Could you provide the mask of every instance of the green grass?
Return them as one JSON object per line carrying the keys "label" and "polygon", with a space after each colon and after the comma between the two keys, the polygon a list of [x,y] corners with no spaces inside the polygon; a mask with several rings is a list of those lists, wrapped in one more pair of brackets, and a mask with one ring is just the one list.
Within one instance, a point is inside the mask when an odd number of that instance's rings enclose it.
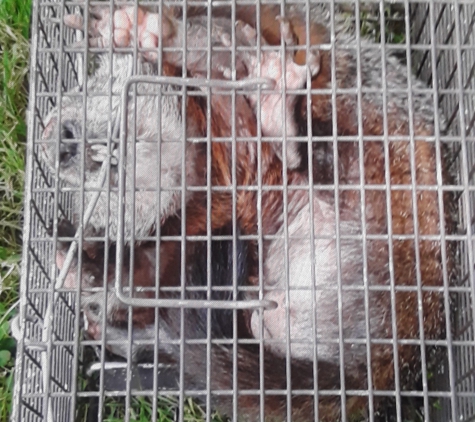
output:
{"label": "green grass", "polygon": [[[138,397],[131,398],[131,404],[129,412],[131,422],[149,422],[152,418],[153,410],[150,398]],[[108,398],[104,400],[104,412],[103,422],[123,422],[125,415],[125,399],[113,398]],[[178,406],[177,400],[173,398],[163,397],[159,397],[157,409],[157,422],[170,422],[176,420],[176,413]],[[187,398],[184,404],[184,421],[191,422],[204,421],[206,416],[204,410],[191,399]],[[88,422],[88,417],[89,405],[84,405],[81,414],[76,420],[78,422]],[[211,415],[211,422],[222,422],[226,420],[215,413]],[[97,415],[97,410],[93,409],[93,415]]]}
{"label": "green grass", "polygon": [[[384,7],[384,19],[385,24],[384,33],[385,43],[400,44],[405,42],[405,32],[404,9],[401,4],[386,4]],[[360,16],[361,22],[361,34],[368,37],[376,42],[381,42],[381,18],[379,9],[372,11],[362,11]]]}
{"label": "green grass", "polygon": [[[405,32],[404,5],[399,3],[395,4],[386,2],[383,9],[384,13],[384,39],[386,43],[395,44],[401,44],[405,42]],[[381,11],[378,3],[370,3],[360,2],[360,35],[369,38],[372,42],[381,43]],[[343,15],[347,18],[350,23],[355,24],[355,13],[353,4],[349,4],[342,7]]]}
{"label": "green grass", "polygon": [[0,76],[1,80],[0,95],[0,244],[0,413],[0,421],[7,421],[11,410],[13,381],[13,371],[15,343],[9,334],[9,321],[13,315],[12,308],[18,298],[19,267],[21,248],[21,223],[23,199],[24,169],[24,157],[26,133],[25,114],[27,103],[27,77],[29,61],[29,44],[30,0],[0,0]]}

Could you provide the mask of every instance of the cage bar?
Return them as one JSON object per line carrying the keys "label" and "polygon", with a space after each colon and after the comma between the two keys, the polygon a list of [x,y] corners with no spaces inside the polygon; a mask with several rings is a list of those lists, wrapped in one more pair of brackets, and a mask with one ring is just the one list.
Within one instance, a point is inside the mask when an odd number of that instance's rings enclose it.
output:
{"label": "cage bar", "polygon": [[[475,188],[475,5],[472,0],[318,1],[325,8],[330,37],[317,48],[331,53],[330,80],[337,80],[336,53],[347,50],[353,54],[356,86],[340,87],[330,83],[325,89],[283,89],[283,94],[306,97],[306,116],[312,115],[311,95],[328,95],[331,105],[331,129],[305,136],[286,135],[283,117],[284,135],[264,138],[269,145],[283,144],[282,163],[287,168],[286,148],[298,141],[306,148],[309,183],[301,186],[291,185],[292,175],[284,170],[282,186],[270,186],[263,183],[264,164],[260,95],[272,89],[262,71],[261,57],[272,50],[281,54],[283,70],[288,65],[282,52],[300,49],[284,45],[268,46],[258,36],[254,46],[240,45],[235,10],[256,1],[149,1],[131,2],[33,0],[24,229],[19,315],[12,325],[18,342],[11,422],[46,421],[103,420],[107,417],[127,421],[136,420],[140,412],[154,422],[160,420],[158,410],[172,420],[219,420],[212,411],[216,397],[227,397],[232,401],[228,418],[238,420],[241,396],[255,397],[256,417],[264,421],[266,400],[277,395],[285,397],[288,413],[281,419],[292,420],[290,409],[296,397],[311,397],[313,414],[320,415],[319,403],[329,396],[340,397],[341,420],[349,421],[346,412],[352,400],[365,399],[368,421],[402,421],[410,415],[414,421],[475,421],[475,283],[474,272]],[[168,190],[177,195],[178,236],[158,224],[155,233],[138,237],[124,230],[132,211],[132,231],[136,230],[135,208],[126,208],[131,184],[127,177],[130,133],[140,139],[140,101],[161,101],[175,95],[182,114],[180,130],[188,145],[205,150],[206,184],[188,184],[185,146],[180,153],[180,187],[150,190],[159,208]],[[136,30],[138,7],[149,7],[163,14],[170,5],[179,10],[182,23],[200,9],[209,35],[217,7],[227,7],[232,27],[228,45],[215,45],[209,36],[203,49],[205,76],[185,78],[165,76],[167,64],[161,53],[182,57],[182,70],[187,73],[187,61],[201,49],[189,45],[184,31],[181,48],[165,46],[161,37],[155,50],[160,58],[152,73],[141,61],[139,48],[81,46],[82,31],[66,27],[64,15],[79,12],[89,22],[88,6],[134,6]],[[312,245],[324,238],[335,240],[337,279],[323,293],[314,284],[309,288],[291,285],[290,224],[289,197],[300,190],[309,195],[309,216],[314,214],[314,196],[328,195],[334,199],[335,235],[316,234],[312,217],[307,241]],[[300,288],[305,294],[334,294],[337,298],[338,337],[323,340],[318,336],[319,308],[312,315],[313,338],[291,338],[291,313],[285,310],[285,341],[265,337],[265,312],[277,305],[271,286],[265,286],[265,244],[282,241],[286,301]],[[44,139],[48,113],[74,101],[82,105],[77,110],[82,142],[95,142],[104,152],[105,181],[111,177],[110,164],[117,159],[121,181],[114,189],[105,183],[69,185],[60,181],[60,160],[54,161],[55,173],[46,165],[41,150],[52,144],[60,156],[61,125],[57,125],[56,139]],[[370,212],[366,199],[382,195],[389,214],[393,191],[411,195],[414,215],[418,212],[417,198],[423,192],[436,192],[438,210],[442,216],[450,193],[456,227],[451,233],[442,218],[440,233],[422,233],[414,222],[414,234],[399,233],[390,220],[385,234],[372,232],[364,216],[359,231],[344,233],[344,218],[339,211],[339,198],[349,191],[359,198],[356,205],[363,216]],[[439,242],[443,279],[439,286],[423,285],[421,263],[426,257],[415,247],[414,285],[397,285],[393,258],[388,258],[388,285],[372,285],[367,278],[372,264],[371,245],[380,244],[392,254],[398,242]],[[125,313],[120,327],[126,337],[90,339],[83,297],[93,297],[105,288],[80,286],[90,258],[77,253],[92,243],[105,244],[100,272],[107,281],[116,267],[115,292],[104,296],[103,309],[114,306]],[[105,216],[119,207],[117,233],[108,227],[101,234],[86,232],[87,221],[78,225],[70,254],[77,269],[71,289],[64,285],[56,263],[61,228],[57,221],[88,215],[88,199],[106,191]],[[372,347],[390,348],[395,357],[405,347],[419,350],[421,362],[420,387],[404,389],[404,369],[394,358],[394,388],[385,392],[373,386]],[[387,110],[390,96],[405,95],[409,120],[409,136],[388,134],[390,123],[385,114],[382,137],[362,135],[367,116],[362,111],[363,95],[380,95]],[[312,352],[312,388],[295,390],[290,387],[270,391],[266,386],[265,354],[277,347],[284,348],[286,386],[292,386],[293,354],[306,345]],[[132,276],[124,287],[120,277],[134,273],[134,266],[143,255],[125,243],[137,241],[161,244],[147,257],[161,263],[169,248],[179,250],[180,286],[169,286],[162,280],[160,264],[153,269],[155,285],[136,287]],[[365,184],[365,162],[358,160],[358,183],[346,183],[337,177],[344,167],[335,152],[341,144],[356,144],[361,158],[368,142],[382,144],[383,184]],[[436,145],[436,186],[421,186],[416,183],[416,146],[418,140]],[[386,182],[391,178],[389,143],[409,140],[411,163],[409,183],[397,185]],[[396,298],[405,294],[418,302],[418,330],[413,339],[398,338]],[[423,300],[428,294],[439,295],[447,312],[444,318],[445,337],[426,339]],[[238,380],[240,347],[258,345],[259,388],[240,390]],[[391,333],[383,339],[371,336],[371,296],[391,297]],[[366,332],[362,338],[347,338],[344,299],[351,293],[361,298]],[[348,344],[366,348],[367,388],[354,389],[348,375]],[[312,50],[310,6],[316,1],[262,1],[256,5],[256,32],[261,33],[261,8],[275,3],[283,14],[288,4],[306,8],[304,26],[308,37],[299,48],[309,56]],[[358,244],[364,278],[359,284],[345,285],[341,252],[347,242]],[[205,234],[187,234],[186,193],[204,193]],[[238,134],[239,99],[253,90],[257,96],[256,136]],[[212,179],[212,143],[230,144],[230,183],[217,186]],[[357,135],[338,135],[337,102],[342,94],[356,99]],[[238,186],[239,147],[246,143],[256,143],[256,184]],[[281,234],[266,233],[262,210],[266,196],[282,193],[283,227]],[[232,105],[231,135],[211,135],[215,117],[210,111],[213,96],[221,96]],[[432,99],[435,133],[425,138],[415,134],[413,116],[418,114],[417,99],[427,95]],[[229,388],[215,390],[213,383],[213,350],[232,348]],[[319,359],[319,349],[336,344],[338,364],[333,374],[339,387],[332,390],[320,387],[318,374],[327,364]],[[87,105],[93,97],[107,98],[101,111],[107,124],[106,136],[89,140],[85,134],[91,115]],[[206,347],[203,387],[196,389],[187,379],[186,350]],[[213,216],[212,197],[230,194],[231,229],[224,234],[212,229]],[[255,192],[256,222],[255,233],[241,233],[238,221],[242,207],[238,196],[243,192]],[[127,74],[108,66],[103,86],[87,85],[98,68],[97,58],[129,54]],[[228,285],[214,285],[212,254],[228,241],[231,258]],[[200,268],[206,268],[204,286],[189,286],[186,282],[191,266],[185,259],[187,250],[201,247],[206,253]],[[256,246],[256,281],[241,287],[238,264],[241,248]],[[363,50],[378,53],[382,86],[369,89],[362,78]],[[314,180],[313,146],[328,145],[333,181]],[[205,108],[203,136],[188,135],[187,99],[191,98]],[[241,338],[240,310],[256,311],[260,334],[257,338]],[[257,56],[257,78],[238,80],[238,61],[244,51]],[[394,86],[386,55],[391,53],[409,68],[404,85]],[[213,79],[213,57],[227,52],[232,66],[228,80]],[[162,307],[179,309],[178,337],[163,329]],[[188,339],[186,333],[199,311],[205,313],[205,337]],[[220,314],[232,318],[226,334],[214,339],[210,332]],[[348,45],[334,44],[343,18],[352,38]],[[149,309],[149,331],[132,328]],[[166,145],[161,136],[163,113],[157,112],[159,132],[150,142]],[[381,396],[393,399],[383,412],[376,404]],[[164,160],[159,160],[155,183],[162,183]],[[445,183],[443,160],[449,160],[451,183]],[[80,153],[80,174],[86,170],[86,154]],[[173,349],[179,361],[170,363],[166,357]],[[311,117],[301,124],[312,133]],[[455,251],[453,271],[448,262],[451,251]],[[132,182],[135,190],[137,166],[134,162]],[[103,327],[110,323],[103,313],[100,321]],[[311,260],[318,263],[315,250],[311,247]],[[413,83],[409,73],[426,84]],[[312,280],[319,268],[311,265]],[[138,345],[147,359],[140,360]],[[312,82],[308,71],[307,86]],[[122,149],[114,156],[118,144]]]}

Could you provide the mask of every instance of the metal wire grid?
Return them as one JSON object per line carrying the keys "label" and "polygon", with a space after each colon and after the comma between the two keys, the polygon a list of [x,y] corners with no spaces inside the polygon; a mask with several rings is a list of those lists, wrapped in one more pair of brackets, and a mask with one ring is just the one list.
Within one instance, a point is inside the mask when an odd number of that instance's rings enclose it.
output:
{"label": "metal wire grid", "polygon": [[[474,43],[475,10],[473,5],[453,7],[452,5],[436,4],[431,8],[416,6],[413,13],[416,19],[416,25],[419,29],[414,38],[416,44],[433,38],[445,48],[439,52],[436,62],[430,58],[430,54],[421,52],[416,73],[433,85],[437,81],[439,103],[446,116],[448,133],[459,136],[462,142],[454,141],[454,149],[461,152],[457,157],[459,168],[466,168],[468,172],[462,172],[459,176],[458,183],[464,187],[465,192],[461,191],[459,199],[460,203],[459,214],[461,225],[469,236],[473,231],[473,212],[474,200],[472,192],[467,195],[466,189],[473,185],[473,170],[475,153],[473,141],[475,118],[475,102],[468,92],[472,91],[475,85],[473,78],[475,70],[475,58],[474,51],[468,47]],[[473,246],[473,242],[459,242],[460,258],[460,286],[469,289],[457,293],[455,301],[457,311],[454,315],[453,346],[453,367],[457,392],[466,392],[475,391],[474,377],[467,375],[473,373],[475,362],[473,354],[474,327],[473,300]],[[457,404],[460,414],[472,421],[475,410],[473,398],[458,395]],[[470,218],[463,218],[468,209]],[[445,418],[449,419],[448,413]],[[436,72],[431,71],[436,68]]]}
{"label": "metal wire grid", "polygon": [[[79,338],[79,304],[76,292],[55,294],[53,288],[56,271],[54,264],[54,240],[48,236],[46,230],[50,218],[62,214],[71,217],[71,197],[60,190],[57,181],[45,171],[38,158],[38,141],[42,131],[42,119],[66,91],[80,83],[80,69],[85,72],[87,64],[78,62],[75,53],[66,53],[66,48],[73,40],[72,31],[66,30],[60,20],[65,13],[74,11],[74,3],[34,1],[32,20],[32,53],[26,200],[25,205],[25,240],[21,292],[22,300],[20,312],[21,336],[18,346],[15,391],[12,421],[73,421],[80,398],[97,396],[103,399],[106,387],[105,380],[101,382],[100,391],[84,392],[77,380],[85,347],[89,343]],[[475,420],[474,282],[473,223],[475,200],[473,192],[475,155],[473,143],[475,139],[475,46],[474,34],[475,8],[471,1],[438,2],[407,2],[401,2],[407,11],[410,3],[411,12],[406,21],[412,29],[411,45],[402,47],[405,52],[413,55],[412,64],[419,76],[433,85],[435,102],[439,103],[447,119],[448,135],[440,138],[452,144],[456,154],[455,168],[460,169],[454,190],[458,192],[460,233],[447,239],[457,243],[460,264],[457,288],[451,289],[456,306],[453,317],[452,338],[448,338],[448,359],[437,380],[438,386],[424,391],[424,403],[427,410],[429,395],[440,396],[442,408],[431,420]],[[129,407],[133,393],[130,381],[122,391]],[[182,400],[184,392],[182,387],[177,393]],[[156,397],[156,391],[149,391],[148,396]],[[103,352],[99,359],[106,359]],[[334,11],[335,3],[329,8]]]}

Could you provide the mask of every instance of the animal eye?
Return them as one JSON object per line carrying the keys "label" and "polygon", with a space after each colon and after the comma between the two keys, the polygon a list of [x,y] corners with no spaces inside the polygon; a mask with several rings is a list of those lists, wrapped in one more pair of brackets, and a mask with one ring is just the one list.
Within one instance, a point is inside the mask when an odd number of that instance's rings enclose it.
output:
{"label": "animal eye", "polygon": [[63,132],[63,138],[70,139],[74,139],[74,135],[73,132],[68,129],[64,129]]}
{"label": "animal eye", "polygon": [[62,138],[65,139],[74,139],[78,137],[79,137],[78,131],[76,126],[73,121],[68,120],[63,123],[62,132]]}
{"label": "animal eye", "polygon": [[99,304],[93,302],[86,305],[88,311],[92,313],[93,315],[98,316],[100,315],[101,307]]}
{"label": "animal eye", "polygon": [[60,162],[63,163],[68,162],[71,158],[72,157],[70,153],[66,152],[62,153],[60,153]]}

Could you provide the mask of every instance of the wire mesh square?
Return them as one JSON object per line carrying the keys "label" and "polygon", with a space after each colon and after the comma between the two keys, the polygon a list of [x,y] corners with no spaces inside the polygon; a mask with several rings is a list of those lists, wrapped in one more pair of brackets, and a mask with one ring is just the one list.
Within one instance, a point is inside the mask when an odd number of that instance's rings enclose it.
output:
{"label": "wire mesh square", "polygon": [[[470,421],[475,419],[474,264],[475,7],[471,0],[397,1],[186,1],[38,1],[33,2],[24,235],[20,313],[15,331],[18,341],[12,421],[187,420],[217,420]],[[114,18],[114,25],[129,25],[128,33],[109,31]]]}

